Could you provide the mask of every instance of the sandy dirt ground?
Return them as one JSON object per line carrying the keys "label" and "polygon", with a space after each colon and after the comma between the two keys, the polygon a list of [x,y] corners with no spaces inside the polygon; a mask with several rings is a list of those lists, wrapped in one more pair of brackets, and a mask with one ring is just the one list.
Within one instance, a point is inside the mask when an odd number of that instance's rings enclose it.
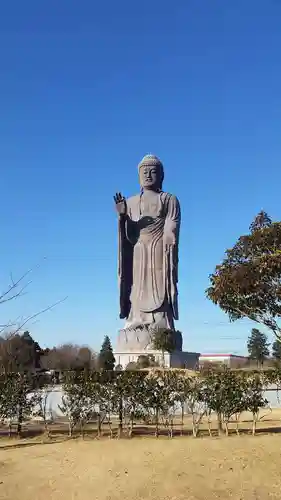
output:
{"label": "sandy dirt ground", "polygon": [[172,440],[165,437],[157,439],[151,437],[128,440],[84,440],[78,439],[48,444],[35,443],[19,448],[0,449],[0,499],[5,500],[73,500],[148,500],[211,500],[215,499],[250,500],[281,499],[281,434],[253,436],[249,435],[214,438],[207,437],[195,439],[188,437],[178,437]]}

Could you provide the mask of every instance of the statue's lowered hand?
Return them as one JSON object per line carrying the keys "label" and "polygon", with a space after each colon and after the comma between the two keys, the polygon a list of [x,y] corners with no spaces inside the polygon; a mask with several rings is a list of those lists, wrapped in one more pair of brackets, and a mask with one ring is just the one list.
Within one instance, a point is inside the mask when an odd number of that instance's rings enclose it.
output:
{"label": "statue's lowered hand", "polygon": [[120,193],[116,193],[114,197],[114,201],[116,206],[117,213],[120,215],[126,215],[127,213],[127,206],[125,197]]}
{"label": "statue's lowered hand", "polygon": [[165,234],[164,237],[164,247],[168,248],[175,247],[176,245],[176,240],[174,235],[171,231],[171,233]]}

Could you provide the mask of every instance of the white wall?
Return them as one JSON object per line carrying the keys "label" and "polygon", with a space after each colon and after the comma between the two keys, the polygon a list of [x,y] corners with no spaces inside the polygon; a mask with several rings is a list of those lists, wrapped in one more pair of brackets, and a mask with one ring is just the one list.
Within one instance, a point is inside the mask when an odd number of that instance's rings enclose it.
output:
{"label": "white wall", "polygon": [[[52,391],[48,393],[47,402],[47,414],[50,418],[53,417],[54,419],[64,416],[58,406],[62,404],[62,386],[56,386]],[[265,391],[264,396],[268,401],[271,408],[274,409],[281,408],[281,393],[274,386],[272,389]],[[180,407],[179,410],[180,413]]]}
{"label": "white wall", "polygon": [[[137,362],[139,356],[144,355],[152,355],[154,356],[156,361],[158,361],[161,365],[162,361],[162,353],[158,351],[149,351],[145,352],[114,352],[115,362],[116,360],[115,366],[120,365],[125,369],[127,365],[131,362]],[[164,358],[165,356],[165,366],[169,367],[170,365],[170,355],[169,353],[165,353]]]}
{"label": "white wall", "polygon": [[[167,351],[164,355],[165,367],[180,368],[196,369],[198,363],[199,353],[188,352],[184,351],[176,351],[170,354]],[[121,365],[125,369],[127,365],[131,362],[137,362],[139,355],[148,355],[150,354],[154,356],[156,361],[162,364],[163,354],[159,351],[144,351],[142,352],[114,352],[115,359],[116,361],[116,365]]]}

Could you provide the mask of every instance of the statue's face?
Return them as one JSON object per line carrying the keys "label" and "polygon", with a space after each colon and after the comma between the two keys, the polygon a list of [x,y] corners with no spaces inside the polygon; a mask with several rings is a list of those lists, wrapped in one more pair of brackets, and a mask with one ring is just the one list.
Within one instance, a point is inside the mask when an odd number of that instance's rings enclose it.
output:
{"label": "statue's face", "polygon": [[139,172],[140,184],[144,189],[148,189],[152,190],[157,189],[160,187],[161,181],[161,174],[160,169],[156,166],[142,165]]}

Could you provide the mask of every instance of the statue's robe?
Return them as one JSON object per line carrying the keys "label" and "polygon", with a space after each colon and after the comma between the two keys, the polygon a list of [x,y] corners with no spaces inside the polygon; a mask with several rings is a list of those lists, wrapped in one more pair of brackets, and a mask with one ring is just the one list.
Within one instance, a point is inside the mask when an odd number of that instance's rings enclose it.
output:
{"label": "statue's robe", "polygon": [[174,329],[174,319],[178,320],[178,294],[177,290],[178,272],[178,249],[180,222],[180,205],[176,197],[168,193],[160,192],[144,191],[143,194],[134,196],[127,200],[127,216],[119,218],[119,272],[120,294],[120,317],[128,319],[124,328],[132,327],[134,328],[140,325],[155,325]]}

